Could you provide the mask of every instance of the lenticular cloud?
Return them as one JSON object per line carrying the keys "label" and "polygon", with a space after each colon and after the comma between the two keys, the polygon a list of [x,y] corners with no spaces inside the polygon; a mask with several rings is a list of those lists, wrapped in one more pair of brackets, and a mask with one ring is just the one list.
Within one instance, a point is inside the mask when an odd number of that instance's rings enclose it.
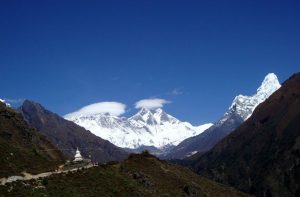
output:
{"label": "lenticular cloud", "polygon": [[73,116],[87,115],[91,115],[103,113],[108,113],[115,116],[119,116],[124,113],[125,113],[126,105],[122,103],[116,102],[100,102],[92,104],[83,107],[77,111],[68,114],[63,117],[67,118]]}
{"label": "lenticular cloud", "polygon": [[144,99],[137,102],[136,101],[135,108],[139,109],[137,108],[144,108],[148,109],[159,108],[163,107],[164,104],[170,103],[171,102],[164,99],[154,98],[156,99]]}

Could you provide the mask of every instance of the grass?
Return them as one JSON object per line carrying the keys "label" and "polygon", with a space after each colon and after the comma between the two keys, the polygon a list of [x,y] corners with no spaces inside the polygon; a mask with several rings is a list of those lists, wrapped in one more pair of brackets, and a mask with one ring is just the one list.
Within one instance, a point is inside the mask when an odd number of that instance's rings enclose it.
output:
{"label": "grass", "polygon": [[0,103],[0,165],[1,163],[0,172],[0,178],[7,176],[17,175],[21,173],[22,171],[26,171],[34,174],[36,173],[43,172],[54,169],[60,164],[64,162],[64,158],[60,151],[59,151],[34,129],[28,126],[28,124],[24,121],[22,116],[11,109],[6,107],[3,103]]}
{"label": "grass", "polygon": [[247,196],[247,195],[233,189],[219,184],[197,175],[185,168],[159,160],[153,156],[145,154],[139,155],[133,154],[126,160],[122,162],[103,165],[88,169],[84,169],[76,172],[70,172],[67,174],[57,174],[43,179],[24,182],[19,181],[5,186],[0,187],[0,193],[4,196],[62,196],[66,197],[87,196],[164,196],[204,196],[208,197],[212,196],[216,197],[220,196],[224,197],[228,196],[232,197],[237,196]]}

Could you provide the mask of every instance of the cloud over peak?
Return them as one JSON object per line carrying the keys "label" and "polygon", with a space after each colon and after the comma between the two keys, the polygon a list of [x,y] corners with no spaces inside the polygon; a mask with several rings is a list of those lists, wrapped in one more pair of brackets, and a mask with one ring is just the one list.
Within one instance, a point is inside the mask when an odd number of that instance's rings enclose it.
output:
{"label": "cloud over peak", "polygon": [[126,105],[122,103],[116,102],[99,102],[97,103],[91,104],[83,107],[77,111],[67,114],[64,117],[66,118],[74,116],[84,115],[88,115],[101,114],[108,113],[115,116],[119,116],[124,113],[125,113]]}
{"label": "cloud over peak", "polygon": [[164,104],[167,104],[171,102],[164,99],[156,98],[153,99],[143,99],[135,103],[135,108],[148,108],[146,109],[160,108],[164,106]]}

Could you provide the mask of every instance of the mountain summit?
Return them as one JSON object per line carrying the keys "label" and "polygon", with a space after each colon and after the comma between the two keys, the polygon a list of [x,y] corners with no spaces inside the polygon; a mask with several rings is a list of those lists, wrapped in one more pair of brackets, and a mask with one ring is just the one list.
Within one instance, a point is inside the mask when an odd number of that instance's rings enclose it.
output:
{"label": "mountain summit", "polygon": [[284,82],[280,89],[270,96],[270,98],[258,106],[250,118],[233,132],[221,141],[208,152],[200,157],[194,160],[192,166],[194,170],[224,184],[228,184],[237,188],[243,191],[248,192],[256,196],[299,196],[300,192],[300,179],[299,179],[300,165],[300,73],[297,73]]}
{"label": "mountain summit", "polygon": [[206,151],[213,147],[219,141],[230,133],[251,116],[253,112],[258,105],[264,101],[274,92],[281,87],[276,75],[273,73],[268,73],[257,90],[256,94],[249,96],[239,95],[235,97],[230,107],[218,121],[214,123],[214,125],[199,135],[188,138],[183,141],[175,147],[167,155],[163,156],[167,158],[177,159],[181,159],[194,154],[198,152],[201,154]]}
{"label": "mountain summit", "polygon": [[108,114],[101,113],[88,115],[84,114],[79,114],[70,116],[70,114],[65,116],[66,119],[70,120],[92,132],[96,135],[109,141],[118,146],[126,148],[138,148],[142,146],[150,146],[158,148],[163,148],[167,146],[173,146],[178,144],[185,139],[199,134],[211,126],[213,124],[206,124],[199,126],[194,126],[187,122],[183,122],[168,114],[160,108],[152,109],[142,108],[138,113],[127,119],[123,117],[119,117]]}
{"label": "mountain summit", "polygon": [[142,108],[139,112],[130,118],[128,120],[132,122],[136,122],[141,124],[158,125],[162,125],[166,123],[168,123],[175,124],[180,122],[179,120],[172,116],[168,114],[160,108],[154,109],[150,109]]}
{"label": "mountain summit", "polygon": [[274,73],[269,73],[264,79],[260,86],[257,90],[257,93],[251,96],[247,96],[241,95],[236,96],[227,112],[225,113],[223,118],[221,119],[220,123],[222,123],[226,120],[227,120],[230,115],[230,114],[234,113],[241,117],[244,120],[248,119],[251,115],[256,107],[261,103],[267,99],[271,94],[281,87],[277,77]]}

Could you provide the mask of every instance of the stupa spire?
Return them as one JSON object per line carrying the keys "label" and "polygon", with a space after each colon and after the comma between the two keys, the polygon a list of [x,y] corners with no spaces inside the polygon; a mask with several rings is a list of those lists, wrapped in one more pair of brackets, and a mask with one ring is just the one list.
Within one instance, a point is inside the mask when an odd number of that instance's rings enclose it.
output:
{"label": "stupa spire", "polygon": [[78,146],[76,152],[76,153],[74,157],[74,161],[77,162],[78,161],[82,161],[83,159],[83,157],[82,157],[80,152],[78,148]]}

